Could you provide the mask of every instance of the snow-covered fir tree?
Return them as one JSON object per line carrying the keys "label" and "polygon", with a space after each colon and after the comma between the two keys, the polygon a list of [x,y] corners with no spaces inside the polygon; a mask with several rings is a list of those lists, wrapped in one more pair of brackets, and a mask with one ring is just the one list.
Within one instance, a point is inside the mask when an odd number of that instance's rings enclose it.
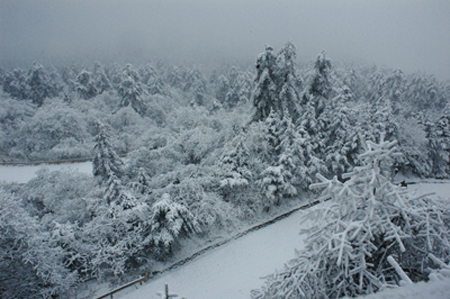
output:
{"label": "snow-covered fir tree", "polygon": [[123,162],[117,154],[112,147],[110,143],[110,138],[108,134],[104,125],[100,122],[98,123],[99,129],[99,134],[95,137],[94,156],[92,161],[93,169],[93,173],[94,177],[98,177],[101,181],[106,182],[113,176],[120,178],[123,174]]}
{"label": "snow-covered fir tree", "polygon": [[327,58],[323,51],[317,58],[314,67],[315,73],[312,78],[309,84],[302,97],[302,102],[304,106],[308,102],[314,109],[314,117],[317,119],[323,111],[332,89],[330,78],[331,70],[331,60]]}
{"label": "snow-covered fir tree", "polygon": [[111,83],[109,79],[105,73],[102,69],[99,69],[95,75],[95,88],[97,89],[97,93],[100,94],[104,93],[103,92],[111,90],[113,88]]}
{"label": "snow-covered fir tree", "polygon": [[301,97],[300,93],[302,88],[302,80],[297,72],[295,64],[296,52],[296,47],[292,42],[288,42],[280,51],[277,56],[277,76],[279,81],[277,93],[281,106],[280,112],[283,114],[286,110],[289,114],[290,118],[297,122],[300,116],[300,110],[299,106]]}
{"label": "snow-covered fir tree", "polygon": [[[270,166],[265,169],[261,175],[261,179],[257,182],[261,187],[265,195],[271,202],[276,202],[274,203],[279,206],[281,198],[296,195],[297,191],[295,187],[291,184],[292,175],[291,173],[284,164],[281,164],[277,166]],[[284,161],[288,163],[291,161]]]}
{"label": "snow-covered fir tree", "polygon": [[54,97],[58,95],[58,89],[56,85],[52,80],[42,65],[36,62],[35,62],[28,71],[26,83],[27,87],[27,98],[31,99],[33,103],[39,106],[43,104],[45,99],[49,97]]}
{"label": "snow-covered fir tree", "polygon": [[233,198],[237,192],[241,191],[252,183],[253,176],[250,165],[249,149],[247,148],[242,135],[238,135],[233,141],[229,151],[225,153],[220,162],[221,175],[220,186],[226,199]]}
{"label": "snow-covered fir tree", "polygon": [[142,97],[144,91],[143,90],[140,82],[135,80],[136,75],[130,75],[125,78],[121,81],[120,86],[118,90],[119,95],[121,96],[121,100],[119,104],[119,108],[130,106],[138,113],[142,115],[146,112],[146,107],[143,102]]}
{"label": "snow-covered fir tree", "polygon": [[27,93],[26,74],[23,70],[15,68],[12,73],[6,72],[3,77],[3,81],[2,86],[3,91],[11,95],[11,97],[21,100],[27,98]]}
{"label": "snow-covered fir tree", "polygon": [[150,184],[151,179],[150,177],[143,167],[140,167],[138,172],[137,175],[136,180],[129,183],[128,184],[129,187],[137,192],[142,195],[145,195],[151,193]]}
{"label": "snow-covered fir tree", "polygon": [[90,72],[83,70],[77,77],[76,81],[72,84],[74,84],[74,90],[84,99],[90,99],[94,97],[98,94],[98,92],[95,86],[95,82],[92,80],[92,76]]}
{"label": "snow-covered fir tree", "polygon": [[252,98],[253,104],[256,109],[253,116],[253,121],[258,121],[263,120],[269,116],[271,110],[278,111],[280,106],[276,92],[277,90],[277,83],[276,72],[277,68],[276,61],[276,57],[273,52],[273,48],[270,46],[266,46],[265,52],[259,55],[256,64],[257,73],[255,79],[256,85],[253,91]]}

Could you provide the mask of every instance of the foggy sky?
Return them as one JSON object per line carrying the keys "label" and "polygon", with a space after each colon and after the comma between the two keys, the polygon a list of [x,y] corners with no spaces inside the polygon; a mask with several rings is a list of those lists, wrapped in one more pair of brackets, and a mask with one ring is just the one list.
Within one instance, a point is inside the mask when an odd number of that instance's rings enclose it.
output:
{"label": "foggy sky", "polygon": [[406,72],[421,70],[434,74],[441,79],[450,79],[450,0],[421,1],[413,0],[314,0],[160,0],[126,0],[0,0],[0,66],[22,63],[29,65],[34,61],[49,63],[63,59],[108,59],[126,62],[160,58],[177,63],[182,62],[193,62],[197,64],[249,61],[254,61],[257,55],[263,51],[266,44],[271,45],[277,50],[290,39],[297,46],[298,60],[307,61],[313,60],[323,49],[333,61],[356,62],[401,69]]}

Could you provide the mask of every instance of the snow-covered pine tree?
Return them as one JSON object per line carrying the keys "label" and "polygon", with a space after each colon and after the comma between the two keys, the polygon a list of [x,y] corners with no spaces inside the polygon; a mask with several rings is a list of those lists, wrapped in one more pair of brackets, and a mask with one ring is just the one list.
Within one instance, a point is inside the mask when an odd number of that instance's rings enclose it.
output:
{"label": "snow-covered pine tree", "polygon": [[312,227],[304,232],[308,234],[305,248],[297,253],[297,257],[286,264],[284,269],[268,277],[265,284],[261,290],[252,291],[252,298],[338,298],[344,296],[354,297],[363,294],[368,294],[386,287],[398,285],[403,278],[391,265],[389,259],[394,259],[413,282],[425,279],[430,272],[433,262],[428,258],[430,253],[443,260],[448,259],[450,251],[450,213],[445,203],[423,196],[416,197],[389,181],[389,169],[396,152],[395,142],[385,142],[382,137],[380,143],[367,142],[366,151],[360,157],[363,165],[355,168],[351,173],[345,175],[347,182],[341,183],[336,176],[330,181],[321,175],[317,176],[322,182],[311,185],[310,189],[324,189],[320,198],[322,204],[308,213],[306,219],[315,220]]}
{"label": "snow-covered pine tree", "polygon": [[108,91],[112,89],[112,84],[109,79],[105,73],[102,69],[99,69],[97,73],[95,75],[95,87],[97,90],[98,94],[102,94],[103,92]]}
{"label": "snow-covered pine tree", "polygon": [[12,74],[7,71],[3,77],[3,81],[2,86],[3,91],[8,93],[14,98],[21,100],[27,98],[26,77],[26,73],[22,70],[18,68],[14,69]]}
{"label": "snow-covered pine tree", "polygon": [[265,119],[270,115],[271,110],[278,111],[280,110],[280,105],[276,94],[278,81],[276,75],[277,66],[276,63],[276,57],[273,53],[273,48],[270,46],[266,46],[265,52],[258,56],[256,64],[257,73],[255,81],[256,85],[253,92],[252,97],[253,104],[256,109],[253,116],[253,121],[260,121]]}
{"label": "snow-covered pine tree", "polygon": [[271,148],[271,152],[273,160],[276,161],[281,150],[280,145],[282,136],[286,128],[282,126],[281,121],[282,123],[281,117],[278,113],[273,110],[272,109],[267,117],[264,121],[265,126],[267,127],[268,141],[269,145]]}
{"label": "snow-covered pine tree", "polygon": [[289,174],[292,176],[291,182],[294,186],[306,189],[309,183],[307,178],[308,170],[306,166],[307,158],[307,152],[305,148],[307,137],[308,139],[307,133],[296,128],[288,113],[285,113],[281,122],[281,126],[284,130],[280,137],[279,147],[278,164],[283,166],[283,171],[289,172],[285,177],[289,177]]}
{"label": "snow-covered pine tree", "polygon": [[100,122],[98,122],[99,130],[99,134],[95,137],[94,156],[92,161],[93,169],[93,173],[94,177],[98,177],[100,180],[100,182],[106,182],[111,178],[109,177],[115,176],[119,178],[122,177],[123,171],[123,162],[117,154],[113,149],[110,143],[109,136],[104,125]]}
{"label": "snow-covered pine tree", "polygon": [[292,175],[289,171],[284,164],[281,164],[277,166],[270,166],[265,169],[261,175],[261,179],[256,182],[261,186],[261,187],[265,195],[270,201],[275,202],[276,206],[280,204],[280,199],[284,197],[296,195],[297,191],[295,187],[291,184]]}
{"label": "snow-covered pine tree", "polygon": [[104,193],[103,198],[107,204],[114,207],[119,206],[125,210],[134,207],[136,204],[136,200],[126,189],[123,185],[120,179],[113,173],[109,178],[106,184],[106,189]]}
{"label": "snow-covered pine tree", "polygon": [[54,97],[58,95],[58,90],[56,85],[51,79],[47,72],[41,64],[34,62],[28,72],[27,77],[26,83],[27,87],[27,97],[35,104],[39,106],[43,104],[45,99],[49,97]]}
{"label": "snow-covered pine tree", "polygon": [[292,42],[288,42],[279,52],[276,59],[277,65],[277,77],[279,81],[277,88],[278,97],[281,107],[280,112],[283,114],[286,110],[292,119],[297,122],[300,117],[300,109],[298,105],[300,104],[300,94],[302,86],[302,81],[296,70],[295,64],[296,52],[296,47]]}
{"label": "snow-covered pine tree", "polygon": [[130,75],[124,78],[121,82],[119,87],[118,92],[121,97],[121,100],[119,104],[118,109],[124,107],[131,106],[135,111],[141,115],[145,113],[146,108],[141,98],[143,94],[143,90],[140,82],[135,80],[135,76]]}
{"label": "snow-covered pine tree", "polygon": [[222,158],[219,165],[222,173],[221,174],[220,186],[226,199],[232,198],[239,192],[251,183],[253,176],[249,163],[249,151],[243,139],[243,135],[237,135],[233,141],[229,150]]}
{"label": "snow-covered pine tree", "polygon": [[74,84],[74,90],[84,99],[90,99],[94,97],[98,94],[98,92],[95,86],[95,82],[92,79],[91,73],[87,71],[83,70],[78,74],[76,81],[72,84]]}
{"label": "snow-covered pine tree", "polygon": [[308,87],[304,93],[303,92],[302,101],[304,104],[309,102],[314,108],[314,117],[317,119],[325,108],[326,103],[332,90],[332,87],[330,79],[331,67],[331,60],[326,57],[325,52],[321,52],[323,53],[319,54],[314,65],[315,73]]}
{"label": "snow-covered pine tree", "polygon": [[150,187],[150,180],[151,180],[148,174],[143,167],[140,167],[135,181],[128,183],[129,187],[137,192],[142,195],[150,194],[151,192],[149,185]]}
{"label": "snow-covered pine tree", "polygon": [[189,210],[189,209],[182,204],[172,200],[169,194],[164,193],[161,198],[152,205],[153,214],[151,218],[151,237],[155,245],[160,247],[163,250],[162,255],[168,253],[170,254],[172,250],[172,245],[180,235],[188,235],[192,233],[201,232],[197,221],[194,215]]}

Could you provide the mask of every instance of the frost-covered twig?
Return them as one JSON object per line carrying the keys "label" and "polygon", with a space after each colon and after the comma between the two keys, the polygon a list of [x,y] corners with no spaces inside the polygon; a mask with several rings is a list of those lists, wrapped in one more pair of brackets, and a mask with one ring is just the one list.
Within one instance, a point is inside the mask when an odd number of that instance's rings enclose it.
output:
{"label": "frost-covered twig", "polygon": [[388,256],[387,261],[391,264],[402,279],[405,282],[409,284],[411,284],[413,283],[409,277],[406,274],[403,270],[395,260],[392,256]]}

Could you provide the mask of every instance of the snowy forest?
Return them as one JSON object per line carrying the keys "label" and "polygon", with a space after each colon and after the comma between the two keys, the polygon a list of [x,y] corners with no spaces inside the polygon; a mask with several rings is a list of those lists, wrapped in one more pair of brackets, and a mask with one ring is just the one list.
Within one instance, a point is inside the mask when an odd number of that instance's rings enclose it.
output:
{"label": "snowy forest", "polygon": [[182,249],[187,239],[209,240],[220,231],[232,231],[243,223],[251,224],[312,199],[327,201],[323,208],[311,211],[308,217],[319,221],[308,233],[307,247],[281,271],[261,282],[261,289],[252,291],[251,298],[335,298],[368,294],[409,279],[415,282],[440,276],[450,261],[450,211],[446,202],[411,196],[393,181],[396,175],[441,179],[450,178],[450,85],[424,73],[405,73],[400,70],[332,61],[324,51],[310,62],[298,61],[296,45],[288,41],[280,50],[266,46],[253,65],[225,65],[211,69],[190,64],[172,65],[161,60],[141,65],[110,63],[45,65],[35,62],[27,69],[0,69],[0,162],[60,161],[92,158],[92,175],[64,171],[52,172],[44,170],[26,184],[0,182],[0,297],[5,298],[70,298],[79,285],[92,280],[126,281],[138,273],[152,273],[152,263],[167,261]]}

